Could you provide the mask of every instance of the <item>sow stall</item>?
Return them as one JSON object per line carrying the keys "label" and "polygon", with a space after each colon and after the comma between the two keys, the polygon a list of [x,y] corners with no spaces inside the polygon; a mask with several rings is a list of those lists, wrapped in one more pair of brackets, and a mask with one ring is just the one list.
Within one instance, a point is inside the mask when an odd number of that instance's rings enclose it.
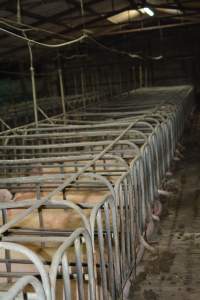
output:
{"label": "sow stall", "polygon": [[[148,244],[148,239],[153,229],[153,221],[159,219],[159,190],[162,186],[165,175],[175,154],[176,146],[184,127],[184,123],[192,108],[192,97],[193,91],[191,87],[184,87],[181,96],[177,97],[177,93],[171,90],[170,97],[161,101],[158,95],[150,100],[137,103],[129,95],[124,96],[115,106],[111,103],[101,105],[101,112],[84,113],[81,117],[85,124],[71,125],[69,120],[75,117],[68,115],[68,125],[58,121],[53,125],[42,124],[37,128],[21,128],[1,135],[0,153],[1,157],[0,166],[2,170],[1,189],[9,189],[14,196],[9,202],[1,203],[2,217],[2,225],[0,229],[2,239],[1,246],[5,251],[1,259],[2,266],[1,277],[6,279],[5,290],[18,278],[15,291],[23,291],[25,296],[30,295],[30,289],[25,288],[29,283],[42,299],[74,299],[120,299],[143,254],[144,247],[151,248]],[[5,294],[5,299],[14,299],[14,287]],[[56,229],[52,224],[56,224],[57,220],[61,221]],[[18,256],[12,254],[13,250],[18,251]],[[20,262],[20,270],[16,267]],[[22,254],[27,256],[21,259]]]}
{"label": "sow stall", "polygon": [[[58,96],[37,99],[38,116],[41,121],[44,118],[50,119],[46,116],[51,116],[60,115],[63,110],[68,112],[71,111],[80,111],[85,109],[86,107],[91,106],[101,99],[107,96],[104,90],[100,94],[95,92],[90,92],[84,94],[68,95],[64,98],[64,103],[62,102],[62,98]],[[31,100],[23,102],[13,105],[14,104],[8,105],[8,103],[2,107],[0,114],[0,121],[1,131],[3,131],[10,128],[10,126],[18,126],[30,122],[33,118],[33,104]]]}

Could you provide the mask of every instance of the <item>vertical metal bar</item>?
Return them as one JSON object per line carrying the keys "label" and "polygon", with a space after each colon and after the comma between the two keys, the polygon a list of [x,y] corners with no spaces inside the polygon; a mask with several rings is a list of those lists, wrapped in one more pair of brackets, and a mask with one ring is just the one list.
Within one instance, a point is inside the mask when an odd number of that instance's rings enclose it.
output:
{"label": "vertical metal bar", "polygon": [[142,70],[143,72],[142,64],[140,64],[139,67],[139,83],[140,89],[143,85],[143,77]]}
{"label": "vertical metal bar", "polygon": [[149,74],[148,75],[149,79],[148,80],[149,86],[152,86],[152,62],[150,62],[149,69]]}
{"label": "vertical metal bar", "polygon": [[[38,207],[38,211],[39,225],[40,229],[42,228],[43,230],[44,226],[43,214],[42,210],[44,210],[40,207],[39,209]],[[39,182],[36,186],[36,199],[39,200],[41,199],[40,189],[40,185]],[[45,242],[41,242],[41,247],[44,248],[45,246]]]}
{"label": "vertical metal bar", "polygon": [[64,288],[64,292],[65,298],[66,300],[70,300],[72,299],[71,296],[71,291],[70,280],[69,267],[68,260],[66,254],[64,254],[62,258],[62,266],[63,276]]}
{"label": "vertical metal bar", "polygon": [[[10,272],[11,274],[11,263],[8,261],[11,259],[10,250],[5,249],[5,254],[6,264],[6,268],[7,272]],[[8,219],[7,216],[7,211],[6,209],[2,209],[2,218],[3,224],[6,224]],[[12,278],[9,278],[8,276],[7,281],[9,283],[13,282],[12,281]]]}
{"label": "vertical metal bar", "polygon": [[99,106],[99,110],[101,107],[101,103],[100,90],[101,92],[100,81],[99,70],[97,67],[95,74],[96,87],[97,99]]}
{"label": "vertical metal bar", "polygon": [[[27,45],[28,45],[29,54],[30,58],[30,66],[31,78],[32,88],[33,104],[34,112],[35,126],[38,127],[38,118],[37,103],[36,88],[35,77],[35,73],[33,63],[33,55],[32,51],[31,44],[28,39]],[[26,39],[27,39],[27,36],[25,32],[23,30],[23,34]]]}
{"label": "vertical metal bar", "polygon": [[107,282],[106,267],[105,263],[104,248],[104,243],[103,232],[102,223],[101,210],[99,209],[97,216],[98,235],[99,250],[100,258],[100,269],[101,282],[103,290],[103,297],[104,299],[108,299],[107,296]]}
{"label": "vertical metal bar", "polygon": [[132,69],[132,77],[133,85],[133,89],[136,89],[137,85],[136,77],[136,73],[135,66],[133,66]]}
{"label": "vertical metal bar", "polygon": [[108,257],[109,275],[108,273],[109,281],[109,290],[111,291],[112,297],[114,300],[116,297],[115,292],[116,288],[115,285],[116,281],[115,279],[113,267],[114,267],[113,252],[112,245],[111,228],[110,219],[111,221],[110,214],[110,213],[107,201],[104,205],[105,222],[106,228],[107,246],[108,253]]}
{"label": "vertical metal bar", "polygon": [[127,85],[128,95],[130,95],[131,86],[130,77],[130,70],[128,65],[127,70],[128,70],[127,77]]}
{"label": "vertical metal bar", "polygon": [[21,23],[22,19],[21,18],[21,0],[17,0],[17,23]]}
{"label": "vertical metal bar", "polygon": [[86,111],[86,107],[85,94],[85,87],[84,72],[82,67],[81,70],[81,86],[83,101],[83,105],[84,111]]}
{"label": "vertical metal bar", "polygon": [[[61,174],[65,174],[64,162],[63,163],[62,162],[60,166]],[[67,200],[66,197],[66,188],[64,188],[62,192],[63,196],[63,200]]]}
{"label": "vertical metal bar", "polygon": [[122,83],[121,68],[119,66],[119,88],[120,92],[119,90],[120,94],[122,94],[123,90]]}
{"label": "vertical metal bar", "polygon": [[[119,195],[119,212],[118,212],[120,215],[120,237],[121,259],[121,270],[123,270],[124,272],[125,269],[124,265],[126,260],[125,251],[125,234],[124,218],[125,220],[124,209],[124,196],[123,191],[121,183],[118,191]],[[124,281],[124,273],[122,275]]]}
{"label": "vertical metal bar", "polygon": [[148,85],[148,66],[145,66],[145,87],[149,86]]}
{"label": "vertical metal bar", "polygon": [[78,282],[78,292],[79,300],[84,300],[84,294],[83,277],[82,266],[81,259],[80,254],[81,256],[81,248],[80,241],[80,237],[78,237],[75,241],[75,247],[76,263],[77,276]]}
{"label": "vertical metal bar", "polygon": [[37,103],[36,88],[35,77],[35,73],[34,68],[32,65],[30,68],[31,75],[32,89],[33,102],[34,112],[35,124],[37,128],[38,126],[38,118]]}
{"label": "vertical metal bar", "polygon": [[62,108],[64,119],[64,123],[66,123],[66,114],[65,99],[65,95],[63,81],[63,73],[61,68],[59,65],[58,72],[59,82],[60,88],[60,92],[61,98]]}
{"label": "vertical metal bar", "polygon": [[111,72],[109,72],[110,69],[108,69],[108,80],[110,93],[110,97],[112,98],[113,94],[112,85]]}
{"label": "vertical metal bar", "polygon": [[128,197],[128,189],[127,176],[126,176],[123,181],[123,189],[125,202],[124,204],[125,218],[124,223],[125,221],[125,233],[126,251],[126,258],[129,264],[130,264],[131,260],[130,253],[130,239],[129,241],[130,233],[130,205]]}

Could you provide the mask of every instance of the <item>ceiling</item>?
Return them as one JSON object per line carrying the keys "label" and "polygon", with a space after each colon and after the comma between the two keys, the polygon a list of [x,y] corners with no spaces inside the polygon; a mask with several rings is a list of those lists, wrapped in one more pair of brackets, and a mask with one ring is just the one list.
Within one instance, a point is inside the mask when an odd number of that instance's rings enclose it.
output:
{"label": "ceiling", "polygon": [[[194,26],[200,24],[200,1],[176,0],[151,0],[147,1],[125,0],[31,0],[8,0],[6,1],[0,0],[0,40],[1,44],[0,51],[0,60],[12,59],[16,59],[16,54],[27,52],[27,41],[21,39],[25,36],[32,40],[47,44],[59,44],[76,39],[86,33],[98,40],[108,36],[120,36],[121,34],[155,30],[162,28],[176,28],[182,26]],[[155,15],[151,17],[147,14],[141,13],[139,9],[145,7],[149,7]],[[118,22],[113,22],[112,18],[117,16]]]}

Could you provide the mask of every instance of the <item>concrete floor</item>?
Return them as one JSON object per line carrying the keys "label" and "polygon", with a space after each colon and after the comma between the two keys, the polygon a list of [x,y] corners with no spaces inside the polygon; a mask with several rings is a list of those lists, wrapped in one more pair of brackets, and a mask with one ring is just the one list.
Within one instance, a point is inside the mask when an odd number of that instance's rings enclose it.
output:
{"label": "concrete floor", "polygon": [[185,132],[184,143],[185,148],[184,152],[184,157],[181,161],[176,163],[173,173],[173,179],[177,182],[170,187],[174,190],[174,195],[165,202],[163,215],[155,237],[154,235],[154,245],[156,250],[154,254],[146,252],[143,261],[137,271],[137,278],[129,296],[129,300],[195,300],[200,299],[200,114],[196,114],[190,129]]}

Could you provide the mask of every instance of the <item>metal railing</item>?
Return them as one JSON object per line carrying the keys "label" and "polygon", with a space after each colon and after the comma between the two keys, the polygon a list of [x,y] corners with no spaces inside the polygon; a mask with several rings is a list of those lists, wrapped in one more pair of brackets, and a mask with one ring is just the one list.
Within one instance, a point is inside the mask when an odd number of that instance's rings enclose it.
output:
{"label": "metal railing", "polygon": [[[159,192],[163,186],[166,174],[170,169],[171,163],[176,153],[176,147],[184,128],[184,124],[192,108],[193,88],[185,87],[177,92],[168,90],[160,95],[153,93],[149,99],[141,101],[141,95],[133,101],[131,94],[125,96],[118,102],[102,103],[100,108],[93,109],[86,113],[82,113],[77,117],[85,124],[76,123],[66,125],[57,119],[54,125],[43,123],[36,129],[32,126],[20,128],[2,134],[0,138],[0,168],[11,178],[2,178],[0,187],[9,189],[13,193],[21,193],[32,192],[34,200],[29,199],[0,204],[3,216],[0,231],[3,241],[14,241],[18,243],[39,243],[45,250],[49,242],[53,244],[54,250],[49,262],[42,262],[50,275],[51,299],[122,299],[124,290],[129,279],[135,275],[137,265],[141,259],[145,248],[151,249],[148,240],[154,228],[154,222],[159,220],[159,213],[156,208],[159,202]],[[44,227],[46,211],[55,209],[55,220],[52,218],[52,224],[61,218],[60,209],[64,214],[71,210],[71,222],[64,228],[53,229]],[[39,228],[26,228],[19,224],[36,212],[40,221]],[[10,253],[8,252],[3,260],[9,270],[12,266],[13,260],[9,259]],[[15,217],[9,218],[9,209],[15,211],[22,209]],[[75,223],[75,213],[79,216]]]}

